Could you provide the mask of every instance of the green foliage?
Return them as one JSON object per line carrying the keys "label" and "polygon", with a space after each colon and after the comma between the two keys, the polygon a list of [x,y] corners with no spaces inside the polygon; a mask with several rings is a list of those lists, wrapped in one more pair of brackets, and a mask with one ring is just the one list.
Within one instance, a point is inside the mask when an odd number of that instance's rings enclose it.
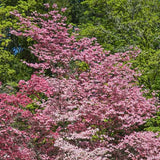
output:
{"label": "green foliage", "polygon": [[35,114],[37,109],[40,110],[38,109],[42,110],[45,109],[39,106],[39,105],[34,102],[38,102],[37,101],[40,103],[41,103],[43,98],[43,100],[47,100],[48,99],[46,95],[43,93],[37,93],[39,92],[29,95],[29,99],[30,97],[33,101],[33,102],[25,106],[27,107],[23,108],[23,109],[31,111],[31,113]]}
{"label": "green foliage", "polygon": [[25,109],[31,111],[34,115],[36,113],[36,109],[40,109],[39,106],[34,103],[30,103],[32,104],[28,104],[25,108]]}
{"label": "green foliage", "polygon": [[[78,73],[81,73],[85,71],[89,70],[89,66],[86,62],[82,61],[77,61],[79,60],[75,61],[71,61],[70,63],[70,67],[72,72],[78,71]],[[68,78],[70,77],[65,77]],[[78,78],[78,77],[77,76],[77,78]]]}
{"label": "green foliage", "polygon": [[15,83],[19,81],[19,80],[23,78],[23,79],[27,79],[26,80],[30,78],[28,74],[32,72],[32,70],[27,67],[22,63],[21,63],[19,59],[16,59],[14,55],[13,55],[9,52],[5,50],[2,48],[0,48],[0,81],[3,83],[7,83],[12,86],[12,85],[15,86]]}
{"label": "green foliage", "polygon": [[57,4],[59,8],[63,8],[66,7],[67,9],[66,13],[65,14],[67,17],[68,23],[71,23],[77,25],[81,23],[81,20],[82,22],[84,18],[85,18],[83,14],[85,12],[86,6],[87,5],[82,5],[81,2],[85,1],[83,0],[52,0],[52,2]]}
{"label": "green foliage", "polygon": [[157,112],[156,116],[154,118],[148,119],[145,125],[145,129],[143,129],[147,131],[160,132],[160,111],[158,112]]}
{"label": "green foliage", "polygon": [[160,51],[158,50],[156,51],[152,49],[147,50],[149,51],[142,51],[139,56],[138,56],[136,60],[132,61],[133,63],[133,67],[137,67],[141,72],[142,74],[140,78],[139,76],[139,83],[140,85],[144,85],[144,89],[145,88],[149,89],[150,92],[156,91],[158,96],[160,97],[160,91],[159,93],[160,87]]}
{"label": "green foliage", "polygon": [[23,131],[30,128],[32,126],[29,125],[27,120],[17,117],[11,125],[11,127],[17,128],[18,129],[22,131]]}
{"label": "green foliage", "polygon": [[81,30],[81,35],[84,36],[86,35],[91,37],[93,36],[97,38],[99,43],[103,45],[103,47],[114,52],[123,51],[131,45],[139,46],[142,49],[150,48],[159,49],[159,36],[160,30],[158,26],[160,21],[159,14],[159,10],[160,2],[157,0],[153,1],[147,0],[138,0],[140,1],[135,0],[129,1],[131,0],[98,0],[100,1],[92,0],[85,0],[82,4],[88,5],[89,10],[86,10],[85,15],[86,16],[85,21],[82,22]]}
{"label": "green foliage", "polygon": [[17,23],[18,19],[11,15],[10,12],[16,10],[24,16],[29,16],[31,13],[32,12],[36,10],[40,12],[45,12],[46,10],[43,5],[45,2],[45,0],[26,0],[28,1],[21,0],[9,1],[11,0],[6,0],[2,2],[1,1],[0,14],[0,34],[2,35],[1,42],[2,40],[1,46],[6,47],[7,47],[6,49],[12,53],[13,53],[13,47],[17,47],[16,48],[20,46],[24,49],[24,48],[28,48],[28,46],[29,44],[23,41],[21,41],[21,39],[9,34],[10,30],[11,27],[16,29],[18,28]]}
{"label": "green foliage", "polygon": [[89,69],[89,65],[85,62],[76,61],[75,64],[76,64],[76,68],[81,72],[87,71]]}

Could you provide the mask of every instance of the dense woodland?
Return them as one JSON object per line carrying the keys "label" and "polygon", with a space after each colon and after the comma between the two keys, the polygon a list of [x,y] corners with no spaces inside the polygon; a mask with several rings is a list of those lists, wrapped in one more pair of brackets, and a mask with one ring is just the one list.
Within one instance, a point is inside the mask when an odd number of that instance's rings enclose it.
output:
{"label": "dense woodland", "polygon": [[160,53],[160,0],[0,0],[0,159],[5,160],[144,160],[160,160],[160,155]]}

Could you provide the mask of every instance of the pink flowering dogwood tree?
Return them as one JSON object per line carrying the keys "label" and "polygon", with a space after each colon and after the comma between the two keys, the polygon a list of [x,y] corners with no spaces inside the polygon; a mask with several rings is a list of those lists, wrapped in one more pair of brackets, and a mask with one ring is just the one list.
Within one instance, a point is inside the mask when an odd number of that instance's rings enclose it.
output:
{"label": "pink flowering dogwood tree", "polygon": [[[0,149],[1,158],[6,156],[11,159],[22,158],[28,156],[28,159],[44,159],[53,160],[51,159],[75,160],[79,159],[86,160],[106,160],[111,159],[116,160],[133,159],[131,160],[144,159],[160,159],[160,139],[156,133],[148,132],[135,132],[137,128],[145,123],[145,120],[153,116],[157,112],[156,98],[146,99],[141,91],[141,88],[136,85],[136,78],[139,74],[131,69],[130,59],[138,56],[139,50],[132,50],[122,53],[115,53],[113,56],[106,51],[97,43],[95,38],[85,38],[77,40],[75,33],[69,33],[72,27],[65,24],[66,18],[62,16],[54,3],[53,10],[45,14],[34,12],[32,17],[24,18],[16,11],[12,13],[20,19],[20,28],[18,31],[12,30],[11,33],[18,36],[31,37],[36,43],[30,47],[31,51],[38,59],[40,63],[32,63],[24,62],[29,66],[37,69],[37,74],[32,75],[31,79],[26,82],[22,80],[19,83],[19,92],[15,95],[0,94],[0,98],[2,123],[1,132],[2,146]],[[27,105],[33,102],[40,107],[33,113],[27,109]],[[18,117],[27,127],[25,128],[15,127],[14,125]],[[47,3],[45,7],[50,7]],[[62,8],[61,12],[66,10]],[[13,149],[13,142],[15,146]]]}
{"label": "pink flowering dogwood tree", "polygon": [[29,96],[29,94],[26,94],[20,91],[15,95],[9,95],[5,93],[0,94],[0,118],[1,116],[0,123],[0,155],[1,159],[10,160],[15,160],[19,159],[28,160],[38,159],[42,157],[48,157],[48,154],[50,154],[50,158],[55,158],[55,156],[50,152],[54,152],[55,148],[54,149],[53,144],[55,140],[58,135],[58,133],[55,127],[56,125],[55,121],[48,116],[43,114],[39,109],[39,111],[37,110],[36,114],[34,114],[28,110],[26,108],[28,104],[33,103],[33,101]]}

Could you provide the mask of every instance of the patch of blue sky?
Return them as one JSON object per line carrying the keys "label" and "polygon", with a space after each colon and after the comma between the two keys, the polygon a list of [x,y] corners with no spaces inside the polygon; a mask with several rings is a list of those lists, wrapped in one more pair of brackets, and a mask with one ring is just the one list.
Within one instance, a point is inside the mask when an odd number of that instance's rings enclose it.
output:
{"label": "patch of blue sky", "polygon": [[15,55],[16,55],[22,51],[23,51],[23,47],[22,49],[19,45],[19,47],[14,47],[12,48],[14,56]]}

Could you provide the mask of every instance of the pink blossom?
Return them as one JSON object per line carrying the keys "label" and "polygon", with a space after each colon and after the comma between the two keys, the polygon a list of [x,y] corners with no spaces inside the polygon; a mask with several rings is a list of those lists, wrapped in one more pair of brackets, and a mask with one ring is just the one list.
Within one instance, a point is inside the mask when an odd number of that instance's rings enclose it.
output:
{"label": "pink blossom", "polygon": [[62,8],[61,11],[64,12],[68,9],[66,8]]}
{"label": "pink blossom", "polygon": [[[77,40],[76,35],[70,36],[68,32],[72,27],[64,23],[65,18],[56,10],[57,5],[53,4],[54,11],[50,11],[46,14],[33,14],[33,19],[21,17],[17,12],[13,13],[15,16],[20,17],[20,25],[24,25],[27,29],[20,31],[12,31],[12,33],[18,36],[22,35],[26,37],[31,37],[37,42],[30,47],[31,53],[39,59],[39,63],[33,63],[23,62],[29,66],[38,69],[37,74],[33,74],[30,80],[26,81],[21,80],[19,83],[19,92],[14,95],[0,94],[0,103],[1,108],[0,112],[1,120],[4,124],[5,130],[1,130],[9,137],[10,135],[7,131],[16,118],[25,119],[30,127],[25,129],[23,134],[27,137],[28,142],[22,144],[25,148],[24,153],[28,149],[26,144],[31,143],[33,147],[30,149],[35,155],[37,152],[42,159],[84,159],[88,160],[93,159],[134,159],[145,158],[152,159],[154,157],[158,160],[160,151],[160,141],[153,132],[134,132],[138,127],[146,122],[146,119],[153,117],[157,110],[156,104],[157,102],[156,98],[147,99],[144,97],[140,87],[136,85],[136,77],[140,75],[136,70],[132,70],[130,60],[135,58],[139,54],[140,50],[131,50],[121,53],[110,54],[106,51],[97,43],[95,38],[84,38]],[[33,103],[39,106],[35,111],[35,114],[22,109]],[[17,133],[21,135],[21,131],[12,129]],[[21,113],[18,118],[17,113]],[[12,138],[17,138],[13,134]]]}
{"label": "pink blossom", "polygon": [[48,8],[50,7],[49,3],[44,4],[45,7]]}

